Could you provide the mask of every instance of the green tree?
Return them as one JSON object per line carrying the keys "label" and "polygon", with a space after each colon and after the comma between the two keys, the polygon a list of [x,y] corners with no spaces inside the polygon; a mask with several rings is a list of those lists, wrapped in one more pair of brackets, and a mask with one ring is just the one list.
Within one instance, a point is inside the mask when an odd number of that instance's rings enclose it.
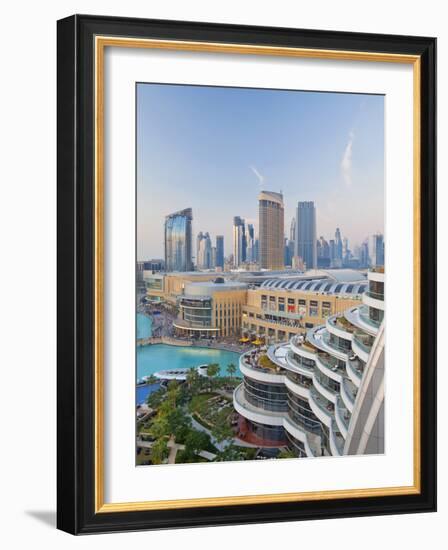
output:
{"label": "green tree", "polygon": [[191,420],[185,413],[182,409],[178,408],[171,411],[167,416],[167,427],[170,435],[174,435],[177,442],[182,443],[185,441],[188,435],[191,430]]}
{"label": "green tree", "polygon": [[149,407],[156,409],[158,408],[164,399],[166,391],[167,390],[161,389],[155,391],[148,395],[146,401]]}
{"label": "green tree", "polygon": [[282,449],[278,455],[277,458],[297,458],[295,454],[289,449]]}
{"label": "green tree", "polygon": [[214,363],[207,366],[207,373],[209,385],[210,388],[213,388],[215,385],[215,379],[218,375],[220,372],[220,368],[219,364]]}
{"label": "green tree", "polygon": [[234,434],[232,429],[228,422],[228,418],[219,417],[215,419],[215,424],[212,429],[212,435],[218,443],[229,440],[233,439]]}
{"label": "green tree", "polygon": [[157,465],[162,463],[168,457],[169,451],[166,438],[161,438],[156,440],[151,447],[151,460],[153,464]]}
{"label": "green tree", "polygon": [[191,394],[197,393],[200,389],[202,385],[203,379],[204,377],[201,376],[195,368],[190,368],[187,374],[186,381],[186,385],[189,389]]}
{"label": "green tree", "polygon": [[237,368],[234,363],[230,363],[227,367],[226,369],[228,374],[229,374],[230,378],[234,378],[232,377],[236,374]]}
{"label": "green tree", "polygon": [[152,374],[146,379],[146,383],[150,385],[156,384],[156,383],[160,381]]}
{"label": "green tree", "polygon": [[215,460],[218,462],[225,461],[229,461],[242,460],[243,456],[240,450],[232,443],[222,450],[223,451],[218,452],[217,456]]}
{"label": "green tree", "polygon": [[203,450],[207,450],[211,444],[209,435],[204,432],[197,430],[192,429],[189,432],[185,440],[185,448],[183,456],[183,461],[194,461],[198,453]]}

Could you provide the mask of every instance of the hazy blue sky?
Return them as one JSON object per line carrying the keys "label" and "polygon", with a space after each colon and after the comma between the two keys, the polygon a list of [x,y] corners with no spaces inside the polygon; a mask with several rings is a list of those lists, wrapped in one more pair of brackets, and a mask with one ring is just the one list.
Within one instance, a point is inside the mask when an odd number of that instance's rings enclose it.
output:
{"label": "hazy blue sky", "polygon": [[337,225],[341,228],[342,235],[348,237],[351,249],[368,235],[384,229],[384,97],[368,95],[148,84],[137,84],[137,226],[138,260],[163,256],[163,228],[165,215],[190,206],[193,210],[193,234],[209,231],[214,244],[216,234],[224,234],[226,255],[230,254],[233,216],[238,215],[258,227],[257,193],[262,189],[283,192],[285,204],[285,232],[289,237],[289,227],[298,201],[314,200],[317,210],[317,234],[332,239]]}

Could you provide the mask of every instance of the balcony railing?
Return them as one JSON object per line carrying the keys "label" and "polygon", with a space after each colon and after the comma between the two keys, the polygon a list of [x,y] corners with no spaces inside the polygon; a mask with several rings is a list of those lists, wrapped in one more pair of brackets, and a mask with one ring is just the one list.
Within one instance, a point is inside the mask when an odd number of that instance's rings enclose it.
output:
{"label": "balcony railing", "polygon": [[345,440],[339,430],[335,421],[334,422],[333,420],[331,429],[333,441],[340,456],[341,455],[343,454],[344,444],[345,444]]}
{"label": "balcony railing", "polygon": [[349,359],[347,362],[348,367],[353,374],[355,378],[357,378],[360,382],[362,378],[364,372],[365,364],[357,358],[355,359]]}
{"label": "balcony railing", "polygon": [[332,317],[334,318],[329,318],[328,320],[332,325],[341,330],[349,333],[353,333],[355,329],[354,328],[348,321],[346,321],[344,317]]}
{"label": "balcony railing", "polygon": [[[267,355],[263,353],[256,351],[248,352],[241,357],[243,365],[253,370],[267,373],[272,374],[277,374],[281,373],[281,368],[268,359]],[[266,357],[266,360],[261,358]]]}
{"label": "balcony railing", "polygon": [[310,394],[314,402],[327,416],[331,416],[334,411],[334,405],[330,401],[325,398],[316,390],[313,387],[310,391]]}
{"label": "balcony railing", "polygon": [[345,406],[341,398],[339,397],[338,397],[336,405],[336,410],[339,418],[342,422],[344,427],[348,430],[351,416],[351,414]]}
{"label": "balcony railing", "polygon": [[384,294],[375,292],[369,290],[365,292],[365,295],[373,299],[381,301],[384,301]]}
{"label": "balcony railing", "polygon": [[305,370],[311,374],[314,372],[314,367],[302,363],[295,359],[293,352],[290,350],[288,350],[286,356],[288,362],[293,366],[297,368],[301,368]]}
{"label": "balcony railing", "polygon": [[330,334],[329,336],[328,332],[322,335],[322,340],[330,347],[338,351],[340,351],[347,354],[350,350],[350,347],[345,347],[338,343],[335,339],[331,339]]}
{"label": "balcony railing", "polygon": [[354,331],[354,339],[361,349],[365,351],[368,354],[370,354],[371,349],[374,342],[374,338],[372,336],[362,333],[358,331]]}
{"label": "balcony railing", "polygon": [[288,403],[286,397],[282,399],[275,399],[263,398],[248,391],[247,387],[244,385],[244,396],[247,401],[255,407],[266,411],[273,412],[286,412],[288,408]]}
{"label": "balcony railing", "polygon": [[351,404],[354,404],[356,398],[357,392],[358,391],[355,385],[347,378],[346,377],[343,381],[343,386],[344,392],[348,399]]}
{"label": "balcony railing", "polygon": [[287,378],[293,382],[294,383],[306,389],[310,388],[313,382],[302,375],[288,371],[286,373]]}
{"label": "balcony railing", "polygon": [[381,322],[370,318],[368,308],[364,305],[359,307],[359,315],[362,320],[373,328],[377,330],[380,326]]}
{"label": "balcony railing", "polygon": [[325,367],[333,372],[340,374],[344,374],[344,368],[340,366],[339,365],[339,361],[335,358],[332,356],[328,354],[323,352],[319,352],[318,357],[319,360],[323,365]]}
{"label": "balcony railing", "polygon": [[315,378],[319,384],[329,392],[334,395],[338,393],[339,393],[339,385],[338,383],[333,381],[335,385],[334,388],[332,385],[329,378],[321,373],[317,368],[314,373]]}

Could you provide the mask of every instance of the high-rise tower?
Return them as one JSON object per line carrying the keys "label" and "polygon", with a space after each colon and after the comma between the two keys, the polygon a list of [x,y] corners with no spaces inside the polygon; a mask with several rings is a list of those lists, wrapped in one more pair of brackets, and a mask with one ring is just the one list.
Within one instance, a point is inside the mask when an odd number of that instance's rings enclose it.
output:
{"label": "high-rise tower", "polygon": [[246,259],[247,239],[246,241],[245,223],[244,219],[235,215],[233,225],[233,247],[234,263],[234,267],[239,267]]}
{"label": "high-rise tower", "polygon": [[224,237],[221,235],[217,235],[216,238],[216,263],[215,267],[224,268]]}
{"label": "high-rise tower", "polygon": [[191,207],[183,210],[170,214],[165,217],[164,237],[165,253],[165,267],[167,271],[188,271],[192,269],[192,221],[193,217]]}
{"label": "high-rise tower", "polygon": [[307,269],[315,269],[317,265],[316,228],[316,210],[313,201],[308,201],[304,202],[298,202],[296,214],[296,227],[295,250],[295,256],[300,257],[305,264]]}
{"label": "high-rise tower", "polygon": [[259,207],[259,262],[261,268],[270,269],[284,269],[284,206],[282,194],[270,191],[263,191],[258,195]]}

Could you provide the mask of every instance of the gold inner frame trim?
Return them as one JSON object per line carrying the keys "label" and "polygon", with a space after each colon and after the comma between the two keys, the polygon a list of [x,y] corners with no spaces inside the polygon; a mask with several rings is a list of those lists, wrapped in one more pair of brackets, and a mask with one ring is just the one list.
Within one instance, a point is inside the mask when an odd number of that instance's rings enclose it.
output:
{"label": "gold inner frame trim", "polygon": [[[95,322],[94,368],[95,372],[95,407],[94,445],[95,451],[95,490],[94,503],[95,513],[121,512],[251,504],[312,501],[351,498],[391,496],[419,494],[421,490],[421,434],[420,411],[421,404],[420,307],[420,286],[421,252],[420,248],[421,224],[420,205],[421,185],[420,166],[421,144],[420,131],[421,109],[420,87],[421,83],[420,56],[384,53],[266,46],[189,41],[166,40],[96,36],[94,45],[95,65],[95,263]],[[400,63],[413,64],[413,193],[414,205],[413,218],[414,232],[413,237],[414,263],[413,267],[414,327],[413,382],[413,485],[407,486],[353,489],[219,497],[114,503],[104,503],[104,52],[106,47],[143,48],[214,53],[277,56],[335,60]]]}

